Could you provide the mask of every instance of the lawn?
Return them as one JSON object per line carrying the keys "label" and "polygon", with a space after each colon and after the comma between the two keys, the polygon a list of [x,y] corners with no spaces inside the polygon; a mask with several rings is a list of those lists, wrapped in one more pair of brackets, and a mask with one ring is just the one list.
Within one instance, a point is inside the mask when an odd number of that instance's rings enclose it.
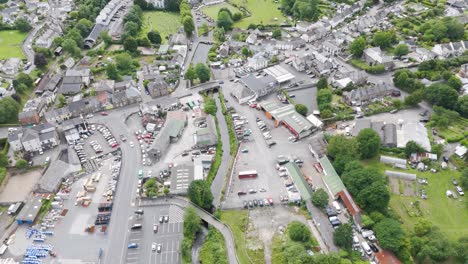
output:
{"label": "lawn", "polygon": [[[434,173],[429,171],[425,172],[420,172],[416,170],[410,169],[408,170],[400,170],[405,172],[417,174],[418,177],[424,177],[428,179],[428,183],[425,187],[428,198],[426,201],[417,197],[408,197],[392,194],[390,203],[390,207],[401,217],[404,226],[407,230],[411,230],[420,217],[426,218],[439,228],[452,241],[464,236],[468,235],[468,227],[465,220],[468,219],[468,211],[465,206],[465,202],[466,197],[459,196],[458,200],[451,198],[447,198],[445,194],[446,190],[456,191],[451,181],[452,178],[459,179],[460,175],[459,171],[449,170],[444,170]],[[396,170],[375,160],[365,162],[370,166],[378,168],[382,172],[387,169],[392,170]]]}
{"label": "lawn", "polygon": [[24,55],[21,48],[21,45],[28,33],[24,33],[14,30],[9,30],[7,31],[0,31],[0,59],[19,58],[23,59]]}
{"label": "lawn", "polygon": [[179,14],[174,12],[154,11],[144,12],[143,21],[143,27],[142,34],[146,35],[149,31],[154,30],[159,31],[163,40],[163,43],[166,43],[169,36],[177,32],[181,26]]}
{"label": "lawn", "polygon": [[228,3],[223,3],[219,4],[213,5],[203,7],[202,10],[203,13],[211,18],[216,21],[218,13],[221,8],[226,8],[230,10],[233,14],[240,11],[239,9],[233,6]]}
{"label": "lawn", "polygon": [[247,248],[246,234],[247,230],[248,222],[248,212],[244,210],[230,210],[226,211],[221,211],[221,221],[229,226],[232,231],[234,237],[236,249],[237,256],[240,264],[259,264],[264,263],[264,250],[258,250],[254,251]]}
{"label": "lawn", "polygon": [[277,24],[281,24],[285,20],[286,20],[281,12],[278,8],[281,5],[278,3],[274,3],[274,0],[231,0],[230,2],[235,4],[239,7],[243,7],[249,11],[251,15],[242,19],[234,24],[234,27],[244,28],[245,29],[251,24],[262,24],[266,25]]}
{"label": "lawn", "polygon": [[439,135],[445,139],[450,143],[452,142],[456,142],[461,140],[468,136],[468,119],[463,118],[459,117],[456,122],[452,122],[448,128],[441,129],[437,129]]}

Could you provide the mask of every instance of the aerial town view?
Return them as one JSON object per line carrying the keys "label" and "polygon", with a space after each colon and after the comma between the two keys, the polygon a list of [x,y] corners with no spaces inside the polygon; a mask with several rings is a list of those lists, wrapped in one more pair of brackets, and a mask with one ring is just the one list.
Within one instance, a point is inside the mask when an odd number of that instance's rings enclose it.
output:
{"label": "aerial town view", "polygon": [[0,264],[389,264],[468,264],[468,200],[463,192],[468,189],[468,0],[0,0]]}

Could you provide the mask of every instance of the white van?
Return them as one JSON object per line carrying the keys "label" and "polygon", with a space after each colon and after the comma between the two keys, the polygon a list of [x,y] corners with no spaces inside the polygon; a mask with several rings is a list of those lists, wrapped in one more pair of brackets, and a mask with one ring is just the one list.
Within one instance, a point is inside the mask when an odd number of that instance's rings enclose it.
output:
{"label": "white van", "polygon": [[338,202],[337,201],[333,201],[332,204],[337,213],[340,214],[341,212],[341,208]]}
{"label": "white van", "polygon": [[355,234],[353,237],[353,242],[356,246],[356,243],[358,245],[359,244],[359,240],[357,236]]}
{"label": "white van", "polygon": [[372,253],[372,251],[370,247],[367,242],[366,243],[365,241],[361,243],[361,245],[363,249],[366,253],[367,255],[371,255]]}

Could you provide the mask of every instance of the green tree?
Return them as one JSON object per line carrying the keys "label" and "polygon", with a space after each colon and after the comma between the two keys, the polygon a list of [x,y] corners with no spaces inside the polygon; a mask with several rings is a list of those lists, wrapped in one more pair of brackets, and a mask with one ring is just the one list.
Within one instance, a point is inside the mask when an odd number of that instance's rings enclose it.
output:
{"label": "green tree", "polygon": [[381,181],[376,181],[362,190],[357,197],[358,204],[367,211],[386,211],[390,200],[390,194],[385,184]]}
{"label": "green tree", "polygon": [[108,33],[108,31],[103,31],[101,32],[99,37],[101,38],[107,48],[108,47],[112,44],[112,38]]}
{"label": "green tree", "polygon": [[68,38],[63,40],[62,45],[63,50],[64,50],[69,53],[73,56],[75,56],[79,53],[79,49],[76,42],[72,39],[68,39]]}
{"label": "green tree", "polygon": [[458,76],[453,75],[448,79],[447,83],[449,86],[458,91],[460,90],[463,85],[462,81],[457,77]]}
{"label": "green tree", "polygon": [[61,108],[66,105],[66,101],[67,103],[65,96],[63,94],[59,94],[57,97],[58,103],[58,107]]}
{"label": "green tree", "polygon": [[136,40],[132,37],[128,37],[124,40],[123,45],[125,50],[131,52],[136,52],[138,47],[138,44]]}
{"label": "green tree", "polygon": [[[8,156],[4,153],[0,153],[0,168],[3,167],[7,167],[9,164]],[[1,172],[0,174],[1,176]]]}
{"label": "green tree", "polygon": [[190,16],[185,16],[183,19],[182,23],[184,28],[184,30],[187,36],[191,36],[192,35],[194,30],[195,30],[195,26],[193,20],[194,19]]}
{"label": "green tree", "polygon": [[212,98],[207,98],[207,100],[205,100],[204,111],[208,114],[215,116],[217,111],[217,106],[215,100]]}
{"label": "green tree", "polygon": [[350,224],[346,223],[337,228],[334,233],[333,236],[334,243],[338,246],[347,250],[350,250],[352,246],[353,240],[353,230]]}
{"label": "green tree", "polygon": [[418,236],[424,236],[428,234],[431,230],[433,226],[431,222],[428,219],[424,218],[420,218],[416,223],[414,226],[414,233]]}
{"label": "green tree", "polygon": [[17,101],[16,101],[10,96],[8,97],[3,98],[5,99],[0,100],[0,123],[12,123],[17,122],[17,118],[20,107],[20,106]]}
{"label": "green tree", "polygon": [[190,64],[188,69],[187,70],[185,74],[185,79],[190,81],[191,84],[195,79],[197,79],[198,78],[197,73],[195,70],[195,67],[194,69],[193,64]]}
{"label": "green tree", "polygon": [[252,55],[252,51],[246,47],[244,47],[241,49],[241,53],[246,57],[250,57]]}
{"label": "green tree", "polygon": [[393,32],[385,31],[380,31],[375,34],[372,39],[372,44],[377,47],[377,46],[383,49],[391,47],[391,45],[395,42],[396,38]]}
{"label": "green tree", "polygon": [[319,106],[319,108],[322,108],[324,104],[325,105],[330,104],[332,101],[333,95],[331,90],[329,89],[320,89],[317,94],[317,103]]}
{"label": "green tree", "polygon": [[360,57],[365,49],[367,44],[366,39],[363,37],[357,37],[350,45],[350,53],[356,57]]}
{"label": "green tree", "polygon": [[195,66],[195,70],[199,80],[202,83],[209,81],[211,77],[211,73],[209,69],[206,65],[202,63],[199,63]]}
{"label": "green tree", "polygon": [[217,26],[217,27],[224,28],[225,31],[227,31],[231,29],[234,22],[230,14],[230,13],[225,10],[223,10],[218,13]]}
{"label": "green tree", "polygon": [[22,159],[18,159],[15,164],[15,167],[18,169],[23,170],[27,168],[28,162],[26,160]]}
{"label": "green tree", "polygon": [[318,188],[313,194],[311,198],[312,203],[316,206],[320,208],[324,208],[327,204],[328,206],[329,198],[329,197],[325,190],[321,188]]}
{"label": "green tree", "polygon": [[310,20],[314,21],[318,18],[320,14],[320,10],[318,5],[320,1],[314,0],[295,0],[293,4],[292,8],[290,9],[294,17],[301,20],[303,19],[306,20]]}
{"label": "green tree", "polygon": [[146,190],[145,195],[150,198],[156,197],[158,193],[158,189],[157,182],[155,178],[151,178],[145,182],[144,186]]}
{"label": "green tree", "polygon": [[379,153],[381,141],[380,136],[374,130],[370,128],[366,128],[366,129],[361,130],[356,138],[358,143],[359,149],[359,153],[361,154],[361,158],[364,159],[368,159],[374,157]]}
{"label": "green tree", "polygon": [[289,236],[293,241],[300,242],[309,242],[311,239],[311,233],[307,226],[304,224],[298,221],[293,221],[288,224],[288,232]]}
{"label": "green tree", "polygon": [[114,80],[119,80],[120,78],[120,76],[116,66],[114,63],[108,63],[106,67],[106,75],[107,75],[109,79]]}
{"label": "green tree", "polygon": [[34,81],[31,77],[31,76],[25,73],[21,72],[22,73],[17,74],[15,79],[13,82],[13,86],[16,88],[18,85],[23,84],[28,88],[32,88],[33,86]]}
{"label": "green tree", "polygon": [[379,244],[382,248],[390,250],[394,252],[398,252],[403,244],[402,244],[404,240],[405,234],[399,222],[395,220],[390,218],[386,218],[380,222],[375,225],[374,229],[379,240]]}
{"label": "green tree", "polygon": [[407,55],[409,53],[409,49],[407,45],[405,44],[400,44],[395,47],[393,52],[395,56],[400,57]]}
{"label": "green tree", "polygon": [[191,201],[195,204],[201,207],[206,210],[211,210],[213,200],[213,196],[211,192],[210,185],[204,180],[193,180],[189,186],[188,191],[188,196]]}
{"label": "green tree", "polygon": [[326,77],[321,77],[317,83],[317,89],[319,90],[323,89],[328,88],[328,82]]}
{"label": "green tree", "polygon": [[238,20],[242,19],[242,13],[238,12],[237,12],[233,14],[232,17],[233,21],[240,21]]}
{"label": "green tree", "polygon": [[79,31],[81,36],[83,37],[87,37],[91,31],[92,27],[93,27],[93,23],[89,20],[85,18],[82,18],[76,23],[75,28]]}
{"label": "green tree", "polygon": [[439,83],[435,83],[427,87],[424,94],[427,101],[435,105],[439,105],[448,109],[452,109],[456,107],[458,99],[458,92],[454,89],[448,85]]}
{"label": "green tree", "polygon": [[295,106],[295,110],[300,114],[304,116],[306,116],[308,111],[307,107],[305,105],[301,104],[296,104]]}
{"label": "green tree", "polygon": [[140,28],[138,24],[132,21],[129,21],[124,24],[124,30],[125,34],[133,37],[137,37],[140,30]]}
{"label": "green tree", "polygon": [[337,157],[341,155],[348,155],[357,159],[360,157],[358,152],[359,148],[358,142],[353,138],[349,138],[343,135],[338,135],[331,137],[331,138],[327,147],[327,151],[329,156],[330,156],[334,159]]}
{"label": "green tree", "polygon": [[161,44],[162,42],[162,38],[158,30],[152,30],[147,33],[147,36],[151,43],[156,44]]}
{"label": "green tree", "polygon": [[280,29],[274,29],[272,32],[272,37],[276,39],[281,39],[282,37],[282,33]]}
{"label": "green tree", "polygon": [[367,187],[372,183],[377,182],[384,182],[383,176],[375,169],[370,167],[364,168],[362,166],[357,160],[349,162],[345,167],[345,170],[342,175],[342,179],[344,183],[349,191],[353,196],[358,196],[363,189]]}
{"label": "green tree", "polygon": [[123,54],[118,54],[115,58],[115,64],[117,68],[120,72],[123,72],[128,73],[132,71],[134,67],[133,65],[133,61],[132,57],[129,54],[125,53],[121,53]]}
{"label": "green tree", "polygon": [[26,19],[22,18],[17,18],[15,21],[14,26],[16,29],[22,32],[29,32],[32,28],[32,27]]}
{"label": "green tree", "polygon": [[224,28],[216,28],[213,33],[213,37],[216,38],[214,39],[220,42],[224,42],[226,40],[225,36],[225,32]]}
{"label": "green tree", "polygon": [[411,94],[406,96],[404,99],[404,104],[407,106],[415,106],[419,104],[422,100],[423,98],[423,94],[422,90],[418,90]]}
{"label": "green tree", "polygon": [[200,216],[196,212],[195,208],[191,207],[187,207],[185,210],[184,214],[183,231],[184,237],[187,237],[193,240],[195,239],[196,233],[200,231],[201,227],[201,220]]}
{"label": "green tree", "polygon": [[206,35],[208,34],[209,30],[208,24],[205,22],[204,21],[202,25],[199,29],[199,34]]}
{"label": "green tree", "polygon": [[462,171],[460,179],[460,183],[463,188],[463,189],[467,190],[468,188],[468,168],[464,168]]}

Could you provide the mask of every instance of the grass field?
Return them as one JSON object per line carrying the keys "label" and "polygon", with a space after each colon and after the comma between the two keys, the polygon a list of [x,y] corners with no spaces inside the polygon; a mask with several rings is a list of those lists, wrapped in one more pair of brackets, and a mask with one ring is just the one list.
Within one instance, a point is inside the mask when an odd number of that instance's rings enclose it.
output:
{"label": "grass field", "polygon": [[142,34],[146,35],[149,31],[154,30],[159,31],[163,40],[162,42],[164,43],[168,42],[167,37],[177,32],[181,26],[179,15],[180,14],[172,12],[156,11],[152,11],[148,12],[144,12],[143,23],[143,27]]}
{"label": "grass field", "polygon": [[28,33],[24,33],[14,30],[10,30],[6,31],[0,31],[0,59],[17,58],[25,58],[21,48],[21,44],[26,37]]}
{"label": "grass field", "polygon": [[233,14],[240,11],[239,9],[229,4],[230,3],[223,3],[215,5],[206,6],[202,8],[202,12],[216,21],[218,13],[221,8],[226,8],[230,10]]}
{"label": "grass field", "polygon": [[248,212],[244,210],[231,210],[229,211],[222,211],[221,216],[221,221],[228,225],[232,231],[234,237],[236,249],[237,256],[240,264],[259,264],[264,263],[264,251],[262,250],[253,251],[248,249],[246,243],[246,234],[248,223]]}
{"label": "grass field", "polygon": [[459,141],[463,139],[468,136],[468,119],[461,117],[460,117],[447,128],[441,129],[437,129],[439,135],[445,139],[449,142],[454,142]]}
{"label": "grass field", "polygon": [[[459,179],[460,175],[459,171],[448,170],[444,170],[434,173],[429,171],[425,172],[421,172],[411,169],[401,171],[409,173],[415,173],[419,177],[424,177],[428,179],[428,185],[424,186],[428,197],[427,201],[417,197],[409,197],[392,194],[390,203],[390,207],[400,216],[403,222],[403,226],[408,230],[412,230],[415,223],[422,217],[426,218],[439,228],[449,239],[454,240],[464,236],[468,235],[468,227],[465,220],[468,219],[468,210],[466,210],[466,197],[458,196],[458,200],[451,198],[447,198],[445,194],[446,190],[456,191],[450,179],[454,178]],[[365,162],[370,166],[377,168],[382,172],[387,169],[392,170],[397,170],[380,163],[377,159]]]}
{"label": "grass field", "polygon": [[259,24],[263,23],[264,25],[275,24],[281,24],[285,19],[281,12],[278,8],[281,5],[278,3],[274,3],[274,0],[231,0],[231,2],[236,4],[239,7],[243,7],[248,10],[251,14],[251,16],[242,19],[234,24],[235,27],[243,28],[247,28],[249,24]]}

